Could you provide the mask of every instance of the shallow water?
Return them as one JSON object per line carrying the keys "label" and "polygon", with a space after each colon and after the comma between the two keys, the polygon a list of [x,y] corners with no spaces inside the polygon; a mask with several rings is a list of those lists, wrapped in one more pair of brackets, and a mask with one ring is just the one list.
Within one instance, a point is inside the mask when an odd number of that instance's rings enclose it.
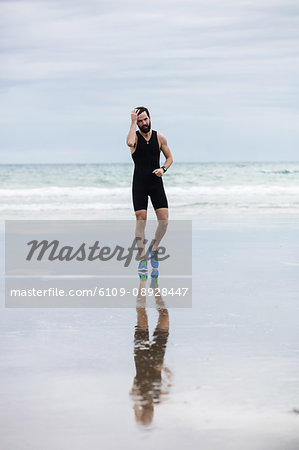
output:
{"label": "shallow water", "polygon": [[[0,166],[0,212],[6,216],[13,214],[63,214],[68,213],[84,215],[105,214],[132,214],[131,186],[133,173],[133,163],[125,164],[11,164]],[[299,206],[299,162],[192,163],[179,163],[175,162],[163,179],[171,211],[176,213],[205,214],[230,211],[235,214],[248,211],[258,213],[267,210],[277,214],[286,212],[298,214]]]}
{"label": "shallow water", "polygon": [[[134,359],[135,309],[1,309],[1,328],[1,449],[83,449],[135,449],[139,448],[190,449],[296,449],[299,445],[299,395],[298,297],[299,231],[293,218],[263,220],[255,215],[248,219],[231,217],[213,222],[198,218],[193,225],[193,305],[191,309],[169,309],[169,334],[163,364],[161,394],[153,403],[152,420],[146,426],[136,420],[134,405],[139,400],[130,394],[136,373]],[[157,325],[158,311],[148,309],[150,337]]]}

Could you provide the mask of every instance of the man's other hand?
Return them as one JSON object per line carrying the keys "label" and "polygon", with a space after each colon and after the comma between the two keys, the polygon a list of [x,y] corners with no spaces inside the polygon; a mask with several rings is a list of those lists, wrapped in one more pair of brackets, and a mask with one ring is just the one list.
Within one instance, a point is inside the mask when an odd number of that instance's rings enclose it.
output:
{"label": "man's other hand", "polygon": [[159,169],[155,169],[152,173],[153,173],[159,177],[162,177],[164,173],[164,170],[161,168],[157,168]]}

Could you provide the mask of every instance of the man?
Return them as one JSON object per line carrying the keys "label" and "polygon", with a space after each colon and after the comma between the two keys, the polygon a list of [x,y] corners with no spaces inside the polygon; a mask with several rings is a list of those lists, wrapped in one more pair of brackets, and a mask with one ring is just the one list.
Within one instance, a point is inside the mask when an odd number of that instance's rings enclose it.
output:
{"label": "man", "polygon": [[[148,196],[150,196],[158,220],[168,220],[168,204],[163,185],[162,177],[173,161],[173,159],[165,137],[160,133],[151,129],[151,124],[150,115],[148,109],[144,107],[138,107],[131,112],[131,126],[127,138],[127,144],[131,150],[131,154],[135,164],[133,180],[133,201],[136,218],[138,220],[146,220],[147,216]],[[161,150],[166,158],[164,165],[160,168],[160,154]],[[136,124],[139,129],[136,133]]]}
{"label": "man", "polygon": [[[168,220],[168,204],[166,195],[164,189],[162,178],[164,174],[172,164],[173,158],[165,137],[160,133],[151,129],[151,121],[150,114],[147,108],[143,107],[137,107],[131,113],[131,124],[127,139],[127,144],[130,148],[132,157],[135,165],[133,179],[132,192],[134,209],[137,221],[137,230],[136,234],[144,240],[144,232],[145,222],[147,218],[148,196],[150,196],[153,207],[160,225],[157,230],[154,243],[150,250],[151,254],[156,251],[160,241],[165,233]],[[160,154],[162,151],[166,159],[163,166],[160,168]],[[158,264],[154,262],[156,257],[151,259],[153,267],[157,268]],[[141,252],[141,258],[144,258],[144,252]],[[136,126],[140,129],[136,133]]]}

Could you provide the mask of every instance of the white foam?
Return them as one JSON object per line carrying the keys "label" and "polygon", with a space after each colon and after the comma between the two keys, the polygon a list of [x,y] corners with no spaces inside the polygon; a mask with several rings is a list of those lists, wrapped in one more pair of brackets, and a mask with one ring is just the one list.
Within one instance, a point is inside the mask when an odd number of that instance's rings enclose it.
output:
{"label": "white foam", "polygon": [[[189,207],[193,210],[233,208],[250,208],[271,208],[279,210],[291,209],[298,210],[299,206],[299,185],[275,185],[257,184],[213,185],[209,184],[183,187],[179,186],[168,186],[165,182],[165,187],[170,207],[175,208]],[[132,209],[132,200],[131,187],[91,187],[81,186],[73,187],[46,186],[39,188],[16,188],[0,189],[0,211],[18,210],[22,211],[63,210],[68,209],[73,211],[80,210],[110,210],[126,208]]]}

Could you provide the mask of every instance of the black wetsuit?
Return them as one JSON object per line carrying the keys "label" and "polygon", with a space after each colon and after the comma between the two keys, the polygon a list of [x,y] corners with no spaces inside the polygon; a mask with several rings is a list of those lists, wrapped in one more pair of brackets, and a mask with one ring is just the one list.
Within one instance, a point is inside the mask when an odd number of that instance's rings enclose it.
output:
{"label": "black wetsuit", "polygon": [[152,130],[152,134],[150,140],[146,141],[139,131],[137,131],[138,140],[136,148],[132,155],[135,165],[132,188],[133,203],[135,211],[143,209],[147,209],[148,203],[148,196],[151,196],[151,201],[155,210],[159,208],[168,208],[168,204],[163,184],[162,177],[159,177],[151,172],[160,167],[160,150],[157,135],[157,131]]}

